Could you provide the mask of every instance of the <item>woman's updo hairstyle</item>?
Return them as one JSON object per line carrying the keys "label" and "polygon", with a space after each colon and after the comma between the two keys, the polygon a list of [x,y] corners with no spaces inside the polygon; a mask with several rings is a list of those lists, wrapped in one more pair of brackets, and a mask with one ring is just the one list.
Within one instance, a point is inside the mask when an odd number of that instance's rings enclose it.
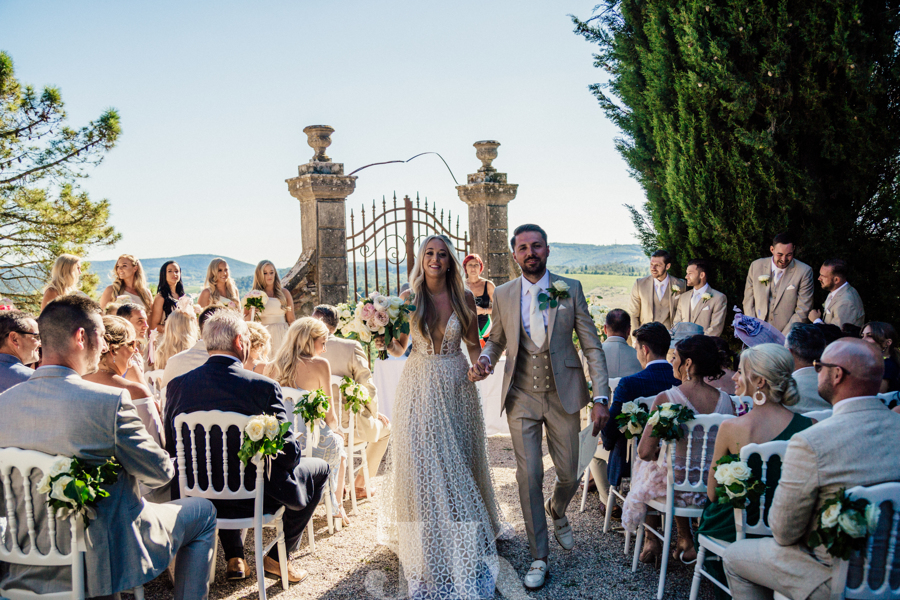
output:
{"label": "woman's updo hairstyle", "polygon": [[136,337],[135,329],[131,323],[122,317],[107,315],[102,317],[105,330],[104,338],[108,345],[108,349],[106,354],[112,352],[125,345],[134,341]]}
{"label": "woman's updo hairstyle", "polygon": [[694,335],[677,342],[675,346],[683,364],[687,359],[691,359],[694,369],[694,375],[702,379],[717,379],[725,375],[722,367],[724,357],[711,337],[703,335]]}
{"label": "woman's updo hairstyle", "polygon": [[769,389],[766,400],[779,403],[785,406],[793,406],[799,402],[800,396],[796,381],[793,377],[794,361],[790,351],[778,344],[766,343],[749,348],[743,351],[740,356],[740,366],[745,384],[751,397],[755,391],[750,388],[749,376],[754,375],[764,378]]}

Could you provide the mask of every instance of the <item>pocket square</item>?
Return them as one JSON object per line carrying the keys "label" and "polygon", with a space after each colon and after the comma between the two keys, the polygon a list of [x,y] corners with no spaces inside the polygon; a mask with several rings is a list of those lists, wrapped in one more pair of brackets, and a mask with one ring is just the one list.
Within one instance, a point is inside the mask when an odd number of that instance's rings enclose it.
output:
{"label": "pocket square", "polygon": [[786,288],[786,292],[788,290],[796,289],[794,285],[792,284]]}
{"label": "pocket square", "polygon": [[710,307],[709,306],[705,306],[702,310],[701,313],[702,311],[706,311],[710,310]]}
{"label": "pocket square", "polygon": [[559,304],[558,306],[558,310],[564,310],[566,309],[564,305],[563,304]]}

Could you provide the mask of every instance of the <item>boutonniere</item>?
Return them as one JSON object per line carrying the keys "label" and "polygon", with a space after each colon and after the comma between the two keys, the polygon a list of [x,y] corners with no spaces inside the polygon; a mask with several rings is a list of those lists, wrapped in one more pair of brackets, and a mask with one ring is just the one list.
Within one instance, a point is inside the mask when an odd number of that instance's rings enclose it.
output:
{"label": "boutonniere", "polygon": [[709,292],[702,294],[701,299],[704,303],[706,302],[712,298],[712,296]]}
{"label": "boutonniere", "polygon": [[569,288],[568,284],[561,280],[554,281],[547,292],[542,292],[538,295],[539,305],[539,309],[543,311],[548,308],[555,308],[559,305],[559,300],[565,299],[570,297],[568,292]]}
{"label": "boutonniere", "polygon": [[676,284],[672,284],[671,287],[671,294],[674,295],[680,293],[682,291],[680,286]]}
{"label": "boutonniere", "polygon": [[762,275],[758,277],[759,282],[767,286],[769,284],[771,277],[770,275]]}

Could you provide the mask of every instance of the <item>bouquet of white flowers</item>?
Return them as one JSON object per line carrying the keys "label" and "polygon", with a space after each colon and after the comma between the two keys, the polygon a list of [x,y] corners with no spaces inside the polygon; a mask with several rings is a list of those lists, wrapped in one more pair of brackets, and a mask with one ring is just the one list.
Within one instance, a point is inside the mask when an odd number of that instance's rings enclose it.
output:
{"label": "bouquet of white flowers", "polygon": [[718,484],[715,489],[718,504],[730,504],[735,508],[742,509],[746,506],[748,501],[755,502],[765,491],[765,486],[759,478],[755,477],[746,462],[740,460],[739,456],[732,454],[726,454],[716,462],[716,468],[714,476]]}
{"label": "bouquet of white flowers", "polygon": [[615,417],[616,423],[626,439],[630,439],[641,435],[648,420],[649,414],[645,405],[634,401],[630,401],[623,404],[621,413]]}
{"label": "bouquet of white flowers", "polygon": [[346,376],[342,378],[340,388],[345,406],[347,406],[349,410],[355,414],[359,414],[363,407],[369,403],[370,397],[367,388],[357,383],[349,377]]}
{"label": "bouquet of white flowers", "polygon": [[284,436],[291,424],[287,422],[279,423],[278,419],[272,415],[263,414],[252,417],[244,428],[242,445],[238,452],[238,456],[245,466],[250,460],[257,466],[264,457],[275,456],[281,453],[284,446]]}
{"label": "bouquet of white flowers", "polygon": [[[408,334],[410,330],[409,315],[416,307],[397,296],[387,296],[374,291],[371,295],[363,299],[356,305],[355,320],[351,326],[353,331],[361,342],[369,344],[375,336],[383,335],[386,347],[401,334]],[[387,353],[384,349],[377,354],[382,361],[387,358]]]}
{"label": "bouquet of white flowers", "polygon": [[817,529],[811,532],[808,539],[808,545],[812,548],[822,545],[831,556],[839,559],[848,560],[854,551],[862,550],[865,546],[865,535],[875,533],[880,516],[880,508],[864,499],[851,499],[843,487],[835,497],[824,503],[816,519]]}
{"label": "bouquet of white flowers", "polygon": [[305,393],[296,402],[293,413],[300,415],[309,428],[311,433],[314,431],[315,421],[319,419],[324,419],[330,406],[330,398],[322,389],[319,389]]}
{"label": "bouquet of white flowers", "polygon": [[100,486],[113,484],[117,481],[120,465],[111,459],[96,467],[89,467],[76,458],[69,458],[59,456],[38,484],[38,493],[49,494],[48,504],[59,518],[66,518],[73,513],[81,515],[86,528],[90,523],[90,519],[96,518],[96,506],[100,499],[108,497],[109,493]]}
{"label": "bouquet of white flowers", "polygon": [[692,410],[683,405],[666,402],[660,405],[651,412],[647,420],[646,425],[651,427],[651,432],[652,436],[668,442],[680,440],[684,437],[685,433],[682,427],[683,424],[693,420],[695,416]]}
{"label": "bouquet of white flowers", "polygon": [[242,301],[243,308],[250,311],[250,315],[251,321],[257,320],[265,310],[265,304],[268,298],[264,291],[253,289],[246,295]]}

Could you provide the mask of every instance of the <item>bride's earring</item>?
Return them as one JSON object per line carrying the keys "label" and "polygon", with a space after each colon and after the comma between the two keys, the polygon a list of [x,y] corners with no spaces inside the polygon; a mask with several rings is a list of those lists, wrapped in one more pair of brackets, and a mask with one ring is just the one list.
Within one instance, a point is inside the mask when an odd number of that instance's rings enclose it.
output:
{"label": "bride's earring", "polygon": [[767,398],[765,394],[761,390],[759,387],[757,391],[753,396],[753,401],[755,405],[762,405],[766,403]]}

